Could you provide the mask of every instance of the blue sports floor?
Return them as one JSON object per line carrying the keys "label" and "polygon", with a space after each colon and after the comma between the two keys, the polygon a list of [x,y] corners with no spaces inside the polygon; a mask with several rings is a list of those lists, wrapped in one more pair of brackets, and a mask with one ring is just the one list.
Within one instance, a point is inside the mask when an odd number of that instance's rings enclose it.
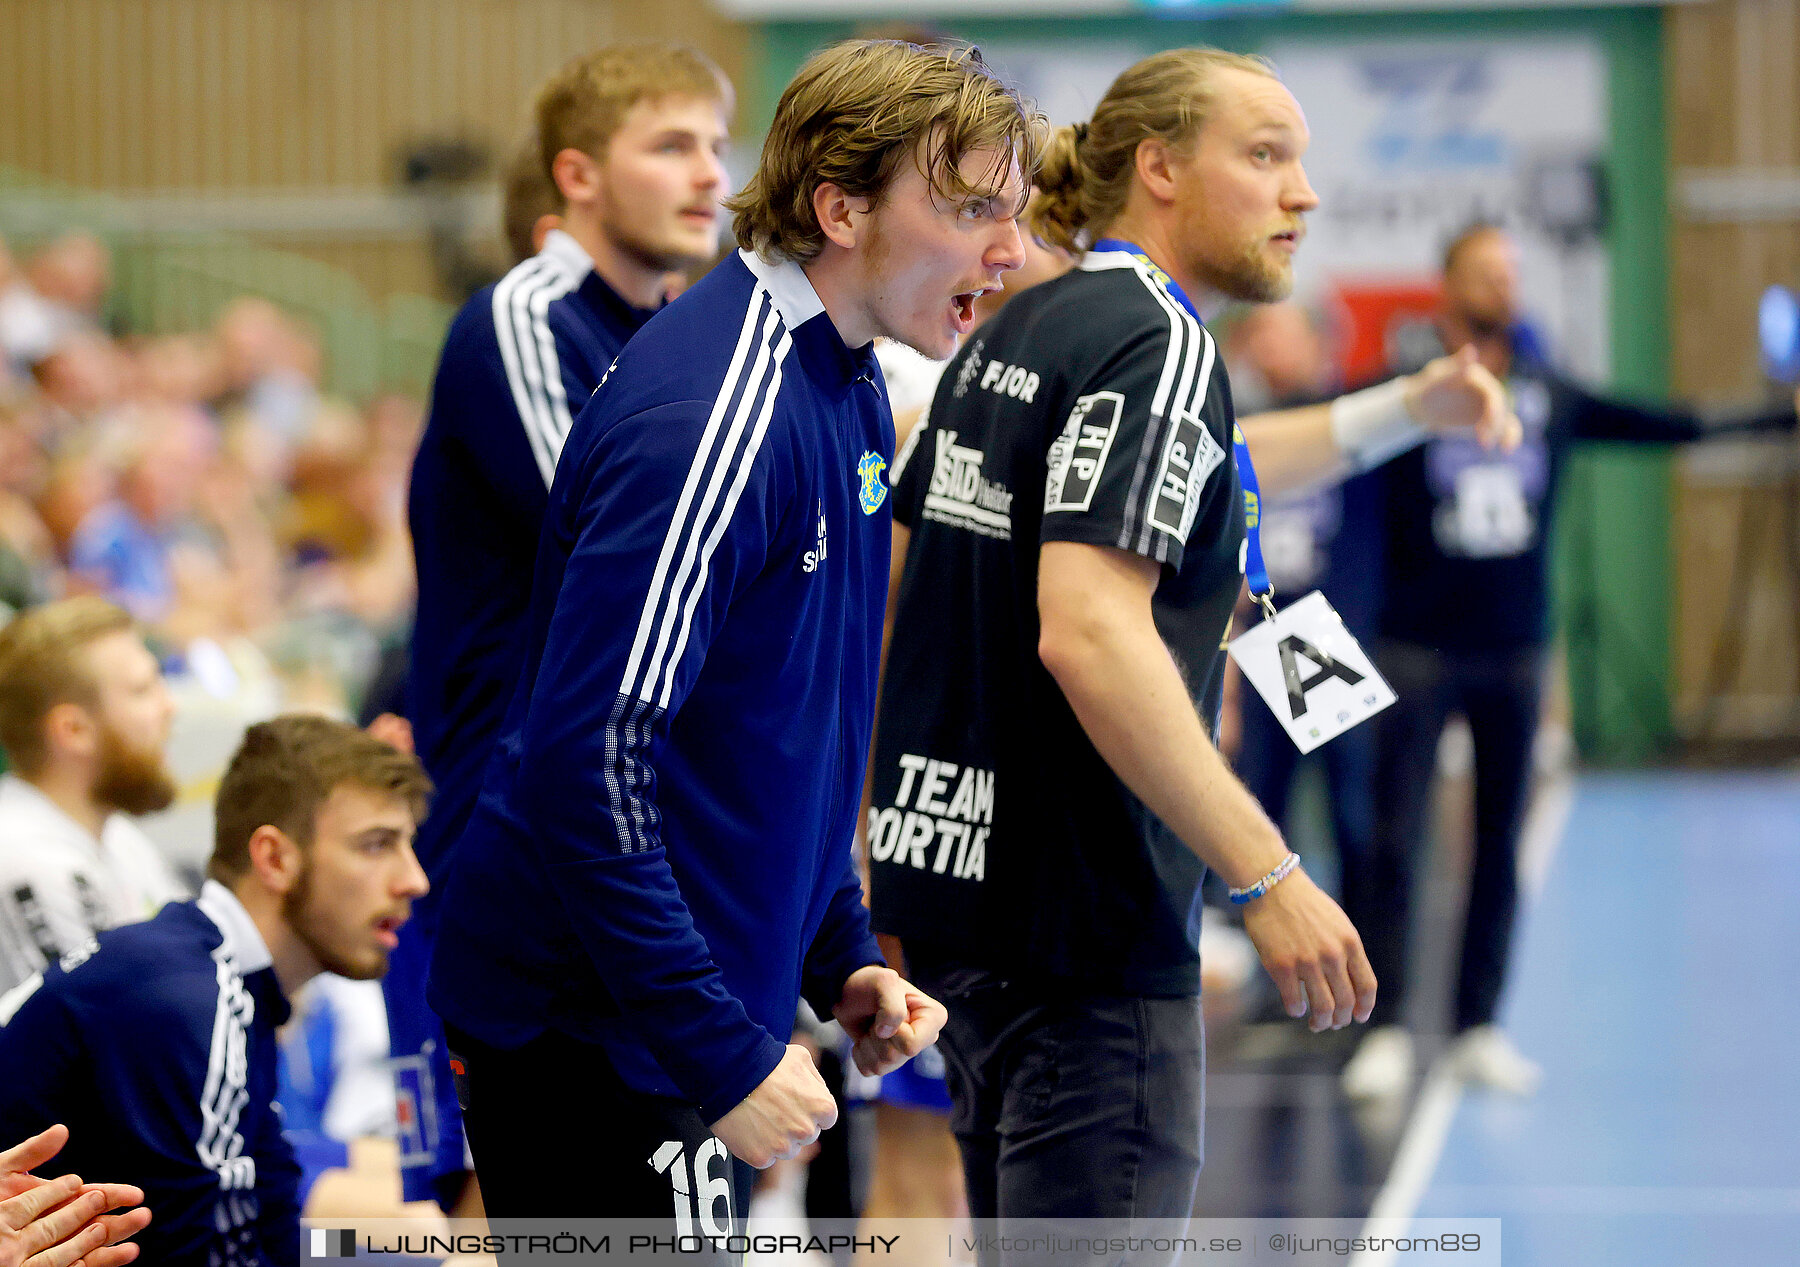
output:
{"label": "blue sports floor", "polygon": [[[1528,1101],[1471,1089],[1438,1096],[1435,1115],[1420,1102],[1384,1123],[1350,1112],[1335,1077],[1356,1041],[1346,1034],[1312,1038],[1278,1025],[1248,1025],[1209,1046],[1207,1156],[1198,1209],[1201,1214],[1362,1217],[1374,1207],[1425,1217],[1499,1217],[1507,1267],[1752,1267],[1800,1265],[1800,773],[1653,772],[1577,776],[1563,826],[1537,842],[1552,848],[1537,897],[1524,897],[1502,1017],[1520,1049],[1545,1066],[1543,1087]],[[1440,875],[1415,934],[1415,992],[1432,993],[1426,977],[1436,969],[1446,996],[1461,892]],[[1441,1045],[1427,1016],[1420,1055],[1428,1061]]]}
{"label": "blue sports floor", "polygon": [[1542,892],[1523,918],[1509,990],[1506,1021],[1520,1048],[1545,1064],[1545,1083],[1535,1099],[1521,1102],[1470,1092],[1459,1105],[1418,1214],[1499,1216],[1508,1267],[1617,1263],[1645,1267],[1800,1264],[1800,776],[1656,772],[1582,777]]}

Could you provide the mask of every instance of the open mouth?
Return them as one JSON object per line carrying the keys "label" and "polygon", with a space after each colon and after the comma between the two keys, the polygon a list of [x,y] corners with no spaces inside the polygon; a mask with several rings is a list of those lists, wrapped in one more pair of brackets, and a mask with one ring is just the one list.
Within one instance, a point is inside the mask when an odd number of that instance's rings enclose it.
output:
{"label": "open mouth", "polygon": [[389,916],[375,921],[374,927],[379,941],[390,951],[398,946],[398,930],[406,921],[406,916]]}
{"label": "open mouth", "polygon": [[952,296],[951,304],[954,320],[959,332],[965,334],[974,326],[976,302],[984,295],[1001,289],[1000,285],[994,284]]}

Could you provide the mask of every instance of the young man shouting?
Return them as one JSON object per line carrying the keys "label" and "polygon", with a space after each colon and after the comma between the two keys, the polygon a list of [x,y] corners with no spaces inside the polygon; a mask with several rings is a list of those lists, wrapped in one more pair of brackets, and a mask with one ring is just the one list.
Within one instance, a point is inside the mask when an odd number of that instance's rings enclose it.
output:
{"label": "young man shouting", "polygon": [[[446,895],[430,990],[466,1072],[466,1116],[490,1214],[593,1213],[673,1217],[675,1226],[717,1235],[740,1227],[751,1167],[793,1155],[835,1119],[835,1107],[804,1049],[785,1044],[800,995],[851,1032],[864,1071],[892,1069],[936,1038],[944,1010],[885,966],[870,934],[850,851],[873,712],[887,567],[892,421],[871,343],[883,334],[943,358],[972,324],[974,301],[1023,261],[1017,218],[1037,146],[1039,119],[970,52],[947,54],[891,42],[849,42],[815,56],[783,94],[752,183],[733,203],[740,251],[647,325],[622,354],[566,442],[537,559],[527,664]],[[556,1193],[595,1194],[599,1207],[544,1193],[543,1174],[557,1174]]]}

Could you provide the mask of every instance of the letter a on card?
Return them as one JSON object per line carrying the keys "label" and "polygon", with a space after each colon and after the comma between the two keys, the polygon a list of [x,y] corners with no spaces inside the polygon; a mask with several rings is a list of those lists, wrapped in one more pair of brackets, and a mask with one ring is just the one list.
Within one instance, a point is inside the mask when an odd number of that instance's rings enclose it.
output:
{"label": "letter a on card", "polygon": [[1395,702],[1395,694],[1322,593],[1315,591],[1253,627],[1230,644],[1231,656],[1303,754],[1309,752]]}

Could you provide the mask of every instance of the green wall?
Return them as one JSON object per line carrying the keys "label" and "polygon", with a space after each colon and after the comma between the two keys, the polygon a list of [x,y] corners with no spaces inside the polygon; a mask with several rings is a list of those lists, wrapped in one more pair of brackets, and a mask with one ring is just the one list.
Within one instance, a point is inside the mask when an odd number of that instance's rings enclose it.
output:
{"label": "green wall", "polygon": [[[1123,17],[1049,20],[975,19],[953,26],[955,35],[975,41],[1093,40],[1137,45],[1144,51],[1201,43],[1249,53],[1280,40],[1495,36],[1501,38],[1580,36],[1593,39],[1606,56],[1611,130],[1606,155],[1611,210],[1610,227],[1612,388],[1623,394],[1658,400],[1668,390],[1668,232],[1662,78],[1662,17],[1658,8],[1609,8],[1350,15],[1326,14],[1214,17]],[[1585,756],[1600,761],[1642,760],[1670,738],[1670,679],[1669,458],[1666,452],[1597,446],[1576,453],[1561,491],[1557,586],[1572,684],[1576,737]],[[778,22],[754,30],[744,92],[743,135],[751,142],[765,131],[782,87],[812,50],[855,33],[853,22]]]}

